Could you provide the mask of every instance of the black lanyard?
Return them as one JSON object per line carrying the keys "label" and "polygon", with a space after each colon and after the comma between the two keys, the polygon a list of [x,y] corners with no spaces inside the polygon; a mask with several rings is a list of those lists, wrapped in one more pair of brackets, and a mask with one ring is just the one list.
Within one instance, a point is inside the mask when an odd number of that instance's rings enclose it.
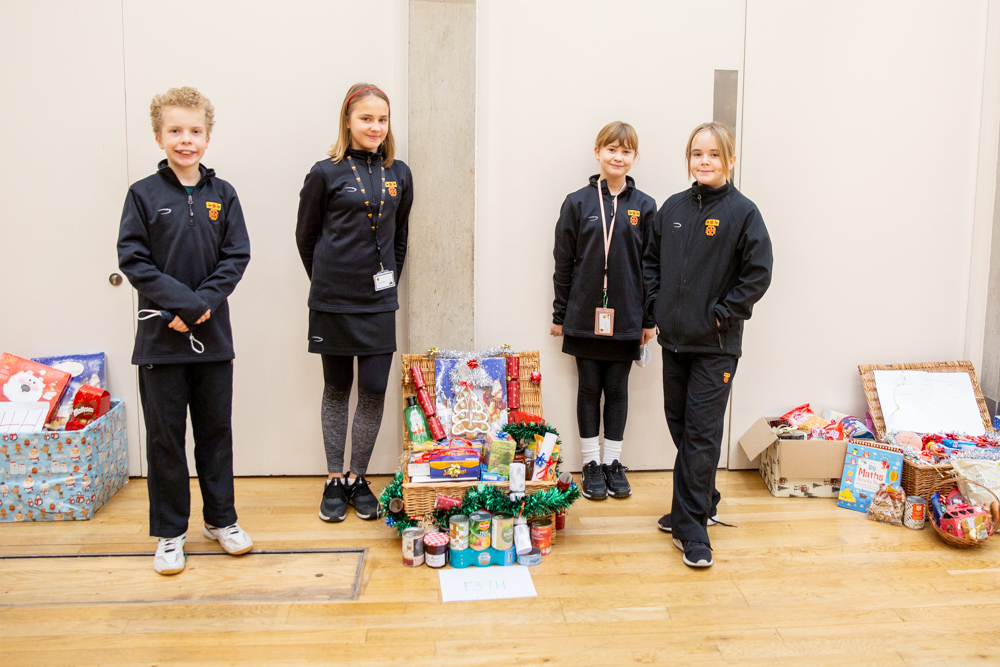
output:
{"label": "black lanyard", "polygon": [[366,196],[365,206],[367,211],[368,218],[373,220],[372,228],[381,271],[385,271],[384,270],[377,228],[382,215],[385,193],[385,172],[384,165],[380,164],[382,189],[377,218],[374,218],[370,208],[370,200],[367,199],[367,195],[352,157],[349,154],[347,157],[353,173],[358,183],[361,193]]}

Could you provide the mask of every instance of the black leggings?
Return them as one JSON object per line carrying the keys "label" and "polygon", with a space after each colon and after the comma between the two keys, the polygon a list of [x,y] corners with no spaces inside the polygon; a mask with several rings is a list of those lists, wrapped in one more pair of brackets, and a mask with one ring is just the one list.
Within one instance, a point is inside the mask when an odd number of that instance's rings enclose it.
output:
{"label": "black leggings", "polygon": [[620,442],[623,438],[628,410],[628,381],[632,361],[602,361],[576,357],[579,379],[577,407],[578,424],[581,439],[600,436],[601,414],[601,397],[604,393],[604,438]]}
{"label": "black leggings", "polygon": [[[393,353],[389,353],[357,357],[358,363],[358,385],[359,391],[371,394],[384,394],[387,390],[389,374],[391,369]],[[325,384],[340,391],[350,391],[353,385],[354,375],[354,361],[355,357],[323,354],[322,359]]]}
{"label": "black leggings", "polygon": [[[375,355],[358,357],[358,400],[352,427],[352,446],[350,470],[356,475],[362,475],[366,472],[380,427],[386,391],[393,357],[393,352]],[[343,470],[350,395],[354,377],[354,357],[323,354],[322,358],[325,384],[321,409],[321,417],[328,472],[339,473]]]}

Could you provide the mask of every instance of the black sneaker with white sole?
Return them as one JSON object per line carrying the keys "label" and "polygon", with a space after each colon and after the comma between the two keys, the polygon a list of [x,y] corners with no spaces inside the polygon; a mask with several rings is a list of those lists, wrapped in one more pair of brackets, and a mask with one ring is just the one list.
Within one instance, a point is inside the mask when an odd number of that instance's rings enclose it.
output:
{"label": "black sneaker with white sole", "polygon": [[601,465],[596,461],[589,461],[583,468],[581,478],[581,494],[586,498],[593,500],[604,500],[607,496],[607,487],[603,471]]}
{"label": "black sneaker with white sole", "polygon": [[704,568],[711,567],[713,563],[712,551],[709,545],[701,542],[691,541],[682,541],[674,537],[673,544],[684,552],[683,559],[684,564],[693,568]]}
{"label": "black sneaker with white sole", "polygon": [[346,517],[349,496],[349,492],[342,478],[332,478],[326,485],[323,494],[319,511],[319,516],[323,521],[330,522],[342,522]]}
{"label": "black sneaker with white sole", "polygon": [[370,489],[370,483],[365,479],[364,475],[358,475],[353,482],[348,482],[347,487],[349,494],[349,500],[350,504],[354,505],[356,514],[360,519],[367,520],[373,520],[377,518],[378,512],[378,500]]}
{"label": "black sneaker with white sole", "polygon": [[605,478],[608,495],[615,498],[628,498],[631,494],[631,489],[624,471],[628,469],[622,465],[616,458],[610,465],[602,465],[602,471]]}
{"label": "black sneaker with white sole", "polygon": [[[662,517],[658,522],[658,527],[661,531],[670,533],[672,532],[671,521],[671,515],[668,513]],[[707,524],[707,528],[721,523],[717,514],[708,519]]]}

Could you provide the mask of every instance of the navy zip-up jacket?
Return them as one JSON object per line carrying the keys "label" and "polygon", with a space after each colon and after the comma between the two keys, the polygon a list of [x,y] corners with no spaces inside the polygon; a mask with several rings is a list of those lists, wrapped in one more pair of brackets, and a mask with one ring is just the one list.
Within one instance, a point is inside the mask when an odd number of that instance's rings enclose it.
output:
{"label": "navy zip-up jacket", "polygon": [[717,353],[742,356],[743,322],[751,317],[753,305],[762,297],[770,284],[773,260],[771,243],[762,217],[755,204],[727,182],[716,190],[695,183],[689,190],[671,196],[658,211],[652,223],[650,240],[643,260],[643,274],[646,287],[646,313],[653,316],[659,329],[658,340],[661,346],[674,352]]}
{"label": "navy zip-up jacket", "polygon": [[[228,182],[215,177],[215,171],[200,165],[201,178],[190,196],[164,159],[158,166],[158,172],[133,184],[126,195],[117,247],[120,268],[139,295],[138,310],[164,310],[180,317],[205,349],[200,355],[193,349],[188,335],[168,328],[169,321],[161,317],[139,321],[132,360],[133,365],[222,361],[235,358],[227,298],[241,279],[250,259],[250,243],[241,207],[235,190]],[[193,325],[207,310],[211,310],[211,318],[199,325]]]}
{"label": "navy zip-up jacket", "polygon": [[[565,335],[590,338],[605,338],[594,333],[595,310],[603,304],[604,240],[597,190],[598,176],[590,176],[588,185],[567,196],[562,206],[555,230],[554,256],[555,260],[554,285],[553,324],[562,324]],[[649,228],[656,211],[655,200],[636,189],[632,177],[626,177],[626,188],[618,197],[617,212],[608,255],[608,307],[614,309],[614,323],[613,340],[641,340],[642,328],[653,327],[652,316],[643,317],[644,292],[641,265]],[[611,225],[613,201],[605,180],[601,186],[606,222]]]}
{"label": "navy zip-up jacket", "polygon": [[376,291],[373,276],[382,269],[393,271],[397,286],[406,255],[409,216],[413,200],[412,176],[407,165],[398,159],[385,169],[386,190],[381,219],[377,226],[379,256],[372,227],[377,219],[382,185],[380,172],[383,162],[382,154],[350,149],[346,153],[352,157],[356,173],[346,157],[337,164],[328,158],[317,162],[307,175],[300,194],[296,238],[301,259],[311,282],[308,305],[313,310],[335,313],[374,313],[398,310],[397,287]]}

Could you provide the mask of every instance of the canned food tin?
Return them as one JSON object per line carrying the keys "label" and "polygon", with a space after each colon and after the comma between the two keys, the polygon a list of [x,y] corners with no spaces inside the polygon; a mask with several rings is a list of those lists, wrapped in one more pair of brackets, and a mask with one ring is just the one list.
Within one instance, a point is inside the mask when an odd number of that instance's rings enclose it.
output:
{"label": "canned food tin", "polygon": [[924,528],[926,513],[926,502],[922,497],[916,496],[907,496],[904,504],[903,523],[906,527],[917,530]]}
{"label": "canned food tin", "polygon": [[425,558],[427,566],[435,569],[444,567],[447,562],[449,537],[446,533],[438,532],[426,534],[423,538],[425,554]]}
{"label": "canned food tin", "polygon": [[536,519],[530,522],[530,530],[531,544],[539,549],[542,555],[548,555],[551,551],[553,527],[551,519],[545,518],[543,519]]}
{"label": "canned food tin", "polygon": [[537,547],[533,547],[527,554],[517,556],[517,563],[524,566],[535,566],[541,564],[541,551]]}
{"label": "canned food tin", "polygon": [[403,565],[414,567],[423,565],[424,561],[424,529],[419,527],[413,527],[404,530],[402,534]]}
{"label": "canned food tin", "polygon": [[497,514],[492,517],[492,524],[491,547],[502,552],[509,549],[513,546],[513,516],[508,514]]}
{"label": "canned food tin", "polygon": [[478,511],[469,514],[470,528],[469,545],[472,550],[483,551],[491,547],[492,514],[487,511]]}
{"label": "canned food tin", "polygon": [[451,551],[461,551],[469,548],[470,526],[469,517],[465,515],[453,515],[449,521],[450,547]]}

